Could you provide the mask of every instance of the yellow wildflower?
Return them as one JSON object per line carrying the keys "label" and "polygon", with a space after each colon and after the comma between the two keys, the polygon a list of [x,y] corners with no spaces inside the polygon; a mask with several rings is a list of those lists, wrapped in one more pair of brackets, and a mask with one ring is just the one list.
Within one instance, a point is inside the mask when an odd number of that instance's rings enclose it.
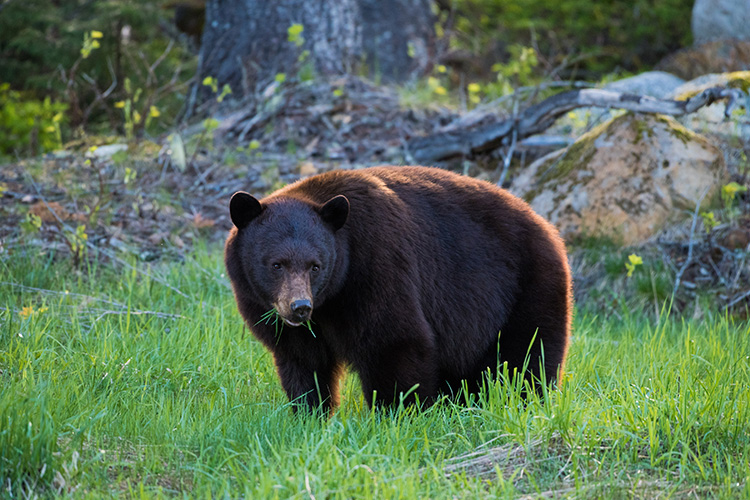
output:
{"label": "yellow wildflower", "polygon": [[47,311],[48,309],[47,307],[43,307],[37,310],[35,310],[33,306],[26,306],[24,307],[23,307],[20,313],[19,313],[21,317],[25,319],[28,318],[33,315],[37,314],[41,314]]}
{"label": "yellow wildflower", "polygon": [[635,254],[631,254],[628,258],[628,262],[624,263],[628,272],[626,276],[631,277],[636,267],[643,264],[643,261],[641,257]]}

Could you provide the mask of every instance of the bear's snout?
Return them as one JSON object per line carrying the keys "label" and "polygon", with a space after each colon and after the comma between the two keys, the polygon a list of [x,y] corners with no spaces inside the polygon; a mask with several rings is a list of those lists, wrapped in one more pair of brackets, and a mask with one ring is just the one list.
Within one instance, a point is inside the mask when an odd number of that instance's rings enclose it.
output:
{"label": "bear's snout", "polygon": [[288,325],[295,327],[311,319],[313,307],[313,300],[309,277],[308,273],[291,273],[286,276],[282,283],[276,300],[273,304],[279,314]]}
{"label": "bear's snout", "polygon": [[300,320],[297,322],[301,323],[306,321],[310,319],[311,314],[312,310],[312,305],[310,300],[303,299],[293,301],[290,305],[290,308],[294,318]]}

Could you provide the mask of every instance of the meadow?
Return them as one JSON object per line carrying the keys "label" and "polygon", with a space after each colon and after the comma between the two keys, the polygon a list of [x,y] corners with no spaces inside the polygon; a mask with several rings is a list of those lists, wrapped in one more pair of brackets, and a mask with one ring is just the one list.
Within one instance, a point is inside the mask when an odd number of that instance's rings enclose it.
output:
{"label": "meadow", "polygon": [[348,375],[341,409],[328,419],[294,414],[278,382],[271,357],[242,324],[224,273],[220,247],[202,247],[178,261],[147,264],[131,260],[128,265],[91,264],[75,270],[69,261],[31,248],[0,254],[0,497],[139,498],[179,497],[290,498],[750,498],[750,325],[711,311],[695,322],[670,316],[666,304],[659,318],[625,310],[603,317],[578,304],[566,373],[558,389],[523,403],[519,388],[499,376],[479,397],[440,401],[422,412],[411,408],[374,412],[366,407],[355,375]]}

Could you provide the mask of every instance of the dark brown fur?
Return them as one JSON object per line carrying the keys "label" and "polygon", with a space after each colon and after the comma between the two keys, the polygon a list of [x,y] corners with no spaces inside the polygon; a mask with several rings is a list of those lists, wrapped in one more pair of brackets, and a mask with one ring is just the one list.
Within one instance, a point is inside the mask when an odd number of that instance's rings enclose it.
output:
{"label": "dark brown fur", "polygon": [[[529,377],[538,383],[542,358],[545,382],[555,381],[563,366],[569,339],[572,307],[571,280],[564,244],[554,227],[532,211],[526,203],[491,184],[437,169],[418,167],[379,167],[326,173],[292,184],[261,200],[260,204],[246,194],[233,198],[232,218],[241,228],[233,228],[226,242],[225,261],[240,311],[252,332],[273,354],[281,382],[291,400],[326,409],[339,404],[338,380],[346,364],[359,374],[367,403],[397,403],[400,394],[417,387],[406,400],[429,401],[441,392],[456,392],[464,379],[470,391],[478,392],[487,369],[494,374],[499,362],[521,370],[528,353]],[[278,336],[274,325],[261,323],[261,316],[277,303],[282,289],[287,289],[288,302],[293,278],[299,284],[296,296],[306,296],[302,289],[308,286],[315,337],[305,326],[285,326]],[[349,200],[348,212],[341,198],[325,204],[339,194]],[[277,259],[280,270],[271,271]]]}

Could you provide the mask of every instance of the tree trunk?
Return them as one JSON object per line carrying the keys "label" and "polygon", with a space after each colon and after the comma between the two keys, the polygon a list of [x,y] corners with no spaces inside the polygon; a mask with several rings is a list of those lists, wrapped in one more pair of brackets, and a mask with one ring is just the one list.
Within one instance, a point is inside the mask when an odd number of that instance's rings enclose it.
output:
{"label": "tree trunk", "polygon": [[387,82],[403,82],[426,73],[431,67],[431,63],[435,57],[436,40],[434,27],[436,19],[431,10],[431,0],[359,0],[362,19],[362,39],[368,72],[371,76]]}
{"label": "tree trunk", "polygon": [[[216,78],[220,87],[229,83],[235,97],[249,96],[266,87],[281,72],[289,78],[299,75],[302,69],[312,68],[317,76],[327,77],[355,73],[365,69],[373,76],[380,76],[387,81],[403,81],[428,69],[435,51],[434,20],[429,0],[211,0],[206,3],[206,19],[200,53],[199,84],[207,77]],[[296,24],[303,27],[298,44],[289,40],[288,28]]]}

